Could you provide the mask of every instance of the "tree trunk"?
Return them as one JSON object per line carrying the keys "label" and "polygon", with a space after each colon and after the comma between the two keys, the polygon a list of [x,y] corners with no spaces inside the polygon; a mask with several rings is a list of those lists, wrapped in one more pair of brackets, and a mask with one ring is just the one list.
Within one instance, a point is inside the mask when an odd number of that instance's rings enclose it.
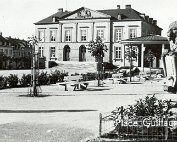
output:
{"label": "tree trunk", "polygon": [[151,77],[151,60],[150,62],[150,79]]}
{"label": "tree trunk", "polygon": [[[169,139],[168,138],[168,126],[165,126],[165,140]],[[166,117],[167,118],[164,120],[168,122],[168,118]],[[167,124],[168,124],[169,123],[167,123]]]}

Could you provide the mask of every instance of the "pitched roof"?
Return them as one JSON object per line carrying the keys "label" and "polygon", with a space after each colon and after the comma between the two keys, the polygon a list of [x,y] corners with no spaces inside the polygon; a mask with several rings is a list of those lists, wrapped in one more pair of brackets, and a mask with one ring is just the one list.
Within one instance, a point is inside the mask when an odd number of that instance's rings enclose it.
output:
{"label": "pitched roof", "polygon": [[[142,16],[143,14],[131,8],[128,8],[124,9],[116,9],[100,10],[95,10],[97,11],[104,14],[111,16],[111,19],[116,20],[118,20],[118,14],[122,16],[121,21],[126,20],[143,20],[147,22],[143,16]],[[44,24],[48,24],[57,23],[58,21],[63,19],[75,13],[80,10],[84,9],[86,7],[82,7],[78,9],[73,11],[66,11],[62,12],[64,11],[59,11],[56,13],[46,18],[35,23],[33,23],[37,25]],[[56,17],[57,19],[57,21],[55,22],[53,22],[53,17]],[[155,25],[153,26],[157,26],[157,27],[159,26]]]}
{"label": "pitched roof", "polygon": [[146,36],[134,38],[122,40],[121,43],[127,44],[128,43],[143,44],[141,43],[155,44],[159,44],[157,43],[162,44],[168,44],[169,42],[167,38],[165,37],[164,37],[157,35],[148,35],[150,36]]}
{"label": "pitched roof", "polygon": [[23,44],[25,46],[27,43],[27,41],[19,39],[8,37],[6,38],[10,43],[15,44]]}
{"label": "pitched roof", "polygon": [[67,11],[61,12],[63,11],[58,11],[58,12],[46,18],[44,18],[44,19],[39,21],[33,24],[46,24],[53,23],[52,20],[53,22],[53,17],[55,17],[59,19],[66,15],[67,14],[71,13]]}
{"label": "pitched roof", "polygon": [[135,10],[131,8],[127,8],[129,9],[116,9],[102,10],[97,10],[100,12],[104,13],[113,17],[117,19],[118,14],[125,16],[124,17],[122,20],[136,20],[134,19],[138,20],[142,20],[144,18],[139,15],[142,13],[140,13]]}
{"label": "pitched roof", "polygon": [[0,36],[0,41],[4,42],[8,42],[7,41],[1,34]]}

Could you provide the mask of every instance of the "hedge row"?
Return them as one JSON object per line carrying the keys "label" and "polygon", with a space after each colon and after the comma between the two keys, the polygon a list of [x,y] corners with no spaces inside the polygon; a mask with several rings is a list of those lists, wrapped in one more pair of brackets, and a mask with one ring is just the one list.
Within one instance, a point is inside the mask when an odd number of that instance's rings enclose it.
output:
{"label": "hedge row", "polygon": [[[26,87],[32,85],[31,79],[32,81],[32,75],[30,74],[22,74],[24,75],[20,78],[18,78],[18,76],[14,74],[10,74],[10,75],[6,77],[2,76],[0,76],[0,89],[6,88],[21,87]],[[55,71],[50,74],[49,74],[46,72],[42,72],[38,75],[37,75],[36,79],[37,77],[37,84],[40,85],[54,84],[58,82],[62,82],[64,78],[64,76],[68,75],[67,74],[61,73],[59,72],[61,71],[56,70]]]}
{"label": "hedge row", "polygon": [[[24,87],[31,86],[32,84],[32,75],[30,74],[23,74],[21,78],[17,78],[19,77],[15,74],[10,74],[10,75],[6,77],[2,76],[0,76],[0,89],[8,88],[19,87]],[[52,71],[49,75],[47,72],[42,72],[38,75],[36,76],[37,84],[37,85],[41,85],[56,84],[58,82],[63,82],[64,80],[64,76],[66,76],[69,74],[65,73],[61,73],[60,71],[56,70],[53,73]],[[88,81],[97,79],[97,73],[88,73],[86,74],[81,74],[83,79],[83,81]],[[106,75],[104,75],[104,78],[106,78]]]}

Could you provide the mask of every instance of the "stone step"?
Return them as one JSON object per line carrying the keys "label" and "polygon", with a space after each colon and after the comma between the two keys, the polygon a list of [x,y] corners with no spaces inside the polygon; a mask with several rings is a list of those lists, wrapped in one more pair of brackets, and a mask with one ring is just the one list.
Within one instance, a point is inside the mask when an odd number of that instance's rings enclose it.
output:
{"label": "stone step", "polygon": [[51,68],[53,70],[57,69],[58,70],[66,72],[84,73],[91,72],[96,72],[96,63],[94,62],[80,62],[66,61],[67,62],[61,61],[63,62],[57,62],[58,66]]}

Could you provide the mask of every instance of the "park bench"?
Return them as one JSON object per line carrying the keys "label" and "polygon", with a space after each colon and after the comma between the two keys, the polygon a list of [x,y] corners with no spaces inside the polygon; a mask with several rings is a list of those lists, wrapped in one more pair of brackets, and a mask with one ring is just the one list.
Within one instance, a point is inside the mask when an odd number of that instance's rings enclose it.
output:
{"label": "park bench", "polygon": [[88,82],[61,82],[63,83],[58,83],[58,85],[63,86],[64,86],[64,91],[68,91],[68,87],[70,86],[74,88],[72,89],[73,91],[80,90],[86,90],[89,84]]}
{"label": "park bench", "polygon": [[128,81],[124,78],[123,73],[116,73],[118,74],[113,74],[112,77],[113,78],[109,78],[107,79],[112,81],[112,84],[115,84],[117,82],[120,84],[124,84]]}
{"label": "park bench", "polygon": [[89,84],[88,82],[84,82],[80,80],[82,80],[82,76],[78,75],[73,75],[75,76],[69,76],[65,77],[65,82],[59,83],[57,84],[65,87],[65,89],[63,90],[68,91],[68,87],[73,87],[72,91],[73,89],[73,91],[80,90],[86,90]]}

